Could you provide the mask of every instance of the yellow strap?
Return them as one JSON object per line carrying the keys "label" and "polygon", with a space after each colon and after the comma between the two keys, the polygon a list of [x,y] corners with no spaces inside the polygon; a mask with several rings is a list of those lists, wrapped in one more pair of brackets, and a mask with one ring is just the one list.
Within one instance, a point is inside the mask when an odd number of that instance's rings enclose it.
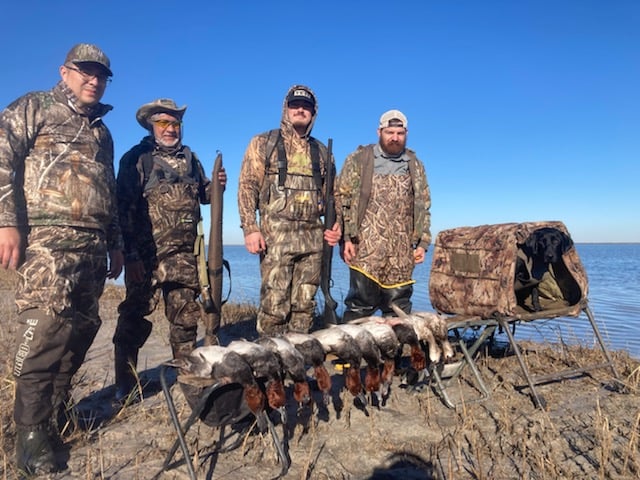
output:
{"label": "yellow strap", "polygon": [[407,281],[389,285],[386,285],[380,282],[379,280],[363,270],[359,268],[354,266],[348,267],[353,270],[357,271],[365,276],[374,282],[382,288],[388,289],[401,287],[409,285],[416,283],[416,281],[412,279]]}

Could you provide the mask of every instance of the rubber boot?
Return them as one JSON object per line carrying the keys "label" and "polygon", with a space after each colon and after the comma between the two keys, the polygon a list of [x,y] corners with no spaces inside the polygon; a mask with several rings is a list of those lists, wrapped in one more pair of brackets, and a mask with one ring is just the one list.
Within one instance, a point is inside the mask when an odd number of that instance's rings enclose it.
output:
{"label": "rubber boot", "polygon": [[48,424],[41,424],[34,426],[17,426],[16,451],[16,461],[17,467],[22,475],[33,476],[38,476],[57,471],[57,466],[54,452],[50,441]]}
{"label": "rubber boot", "polygon": [[345,304],[346,308],[343,317],[343,322],[346,323],[352,320],[373,315],[380,305],[381,301],[380,286],[375,282],[359,272],[352,270],[350,272],[350,287],[347,295],[345,299]]}
{"label": "rubber boot", "polygon": [[139,392],[137,392],[138,381],[136,372],[139,349],[131,346],[116,344],[114,348],[115,374],[115,379],[116,389],[115,398],[116,402],[122,404],[126,402],[130,399],[139,398]]}

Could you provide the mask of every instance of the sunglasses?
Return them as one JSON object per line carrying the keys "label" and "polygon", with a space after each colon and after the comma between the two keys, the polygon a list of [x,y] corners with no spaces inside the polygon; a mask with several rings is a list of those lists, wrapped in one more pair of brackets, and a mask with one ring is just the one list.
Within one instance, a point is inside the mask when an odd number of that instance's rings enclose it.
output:
{"label": "sunglasses", "polygon": [[166,129],[170,126],[174,127],[175,129],[179,129],[181,126],[182,121],[173,121],[162,119],[158,120],[153,121],[153,123],[162,129]]}
{"label": "sunglasses", "polygon": [[111,79],[108,75],[100,73],[96,74],[97,73],[90,73],[82,69],[69,65],[65,65],[66,69],[72,70],[78,73],[85,82],[91,81],[95,77],[99,82],[104,83],[110,83]]}

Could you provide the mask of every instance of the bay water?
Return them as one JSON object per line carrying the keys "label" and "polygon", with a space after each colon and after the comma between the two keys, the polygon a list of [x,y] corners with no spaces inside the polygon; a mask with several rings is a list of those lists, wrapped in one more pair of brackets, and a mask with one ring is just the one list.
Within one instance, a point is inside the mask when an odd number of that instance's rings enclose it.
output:
{"label": "bay water", "polygon": [[[587,274],[589,282],[589,305],[606,343],[609,348],[615,350],[627,350],[635,359],[640,357],[640,244],[576,244],[577,250]],[[225,274],[223,292],[224,297],[231,286],[229,302],[258,304],[260,288],[259,258],[248,253],[243,245],[224,246],[224,258],[230,262],[231,280]],[[588,346],[596,346],[595,339],[586,316],[582,314],[579,318],[563,321],[538,321],[518,326],[515,338],[555,343],[559,341]],[[429,274],[431,266],[431,248],[424,263],[417,266],[414,272],[415,285],[412,299],[414,311],[432,311],[428,290]],[[348,291],[349,281],[348,269],[334,247],[332,296],[339,304],[338,311],[340,315],[344,309],[343,301]]]}

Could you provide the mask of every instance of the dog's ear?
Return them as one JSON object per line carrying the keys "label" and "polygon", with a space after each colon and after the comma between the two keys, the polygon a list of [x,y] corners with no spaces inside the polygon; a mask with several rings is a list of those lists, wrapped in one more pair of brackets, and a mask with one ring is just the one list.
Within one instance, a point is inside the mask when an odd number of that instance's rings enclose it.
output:
{"label": "dog's ear", "polygon": [[562,237],[561,246],[561,250],[564,255],[567,252],[572,248],[574,243],[573,242],[570,236],[562,232],[561,233],[561,239]]}
{"label": "dog's ear", "polygon": [[527,237],[524,244],[526,248],[527,248],[531,255],[537,255],[539,251],[539,234],[537,230],[536,230]]}

